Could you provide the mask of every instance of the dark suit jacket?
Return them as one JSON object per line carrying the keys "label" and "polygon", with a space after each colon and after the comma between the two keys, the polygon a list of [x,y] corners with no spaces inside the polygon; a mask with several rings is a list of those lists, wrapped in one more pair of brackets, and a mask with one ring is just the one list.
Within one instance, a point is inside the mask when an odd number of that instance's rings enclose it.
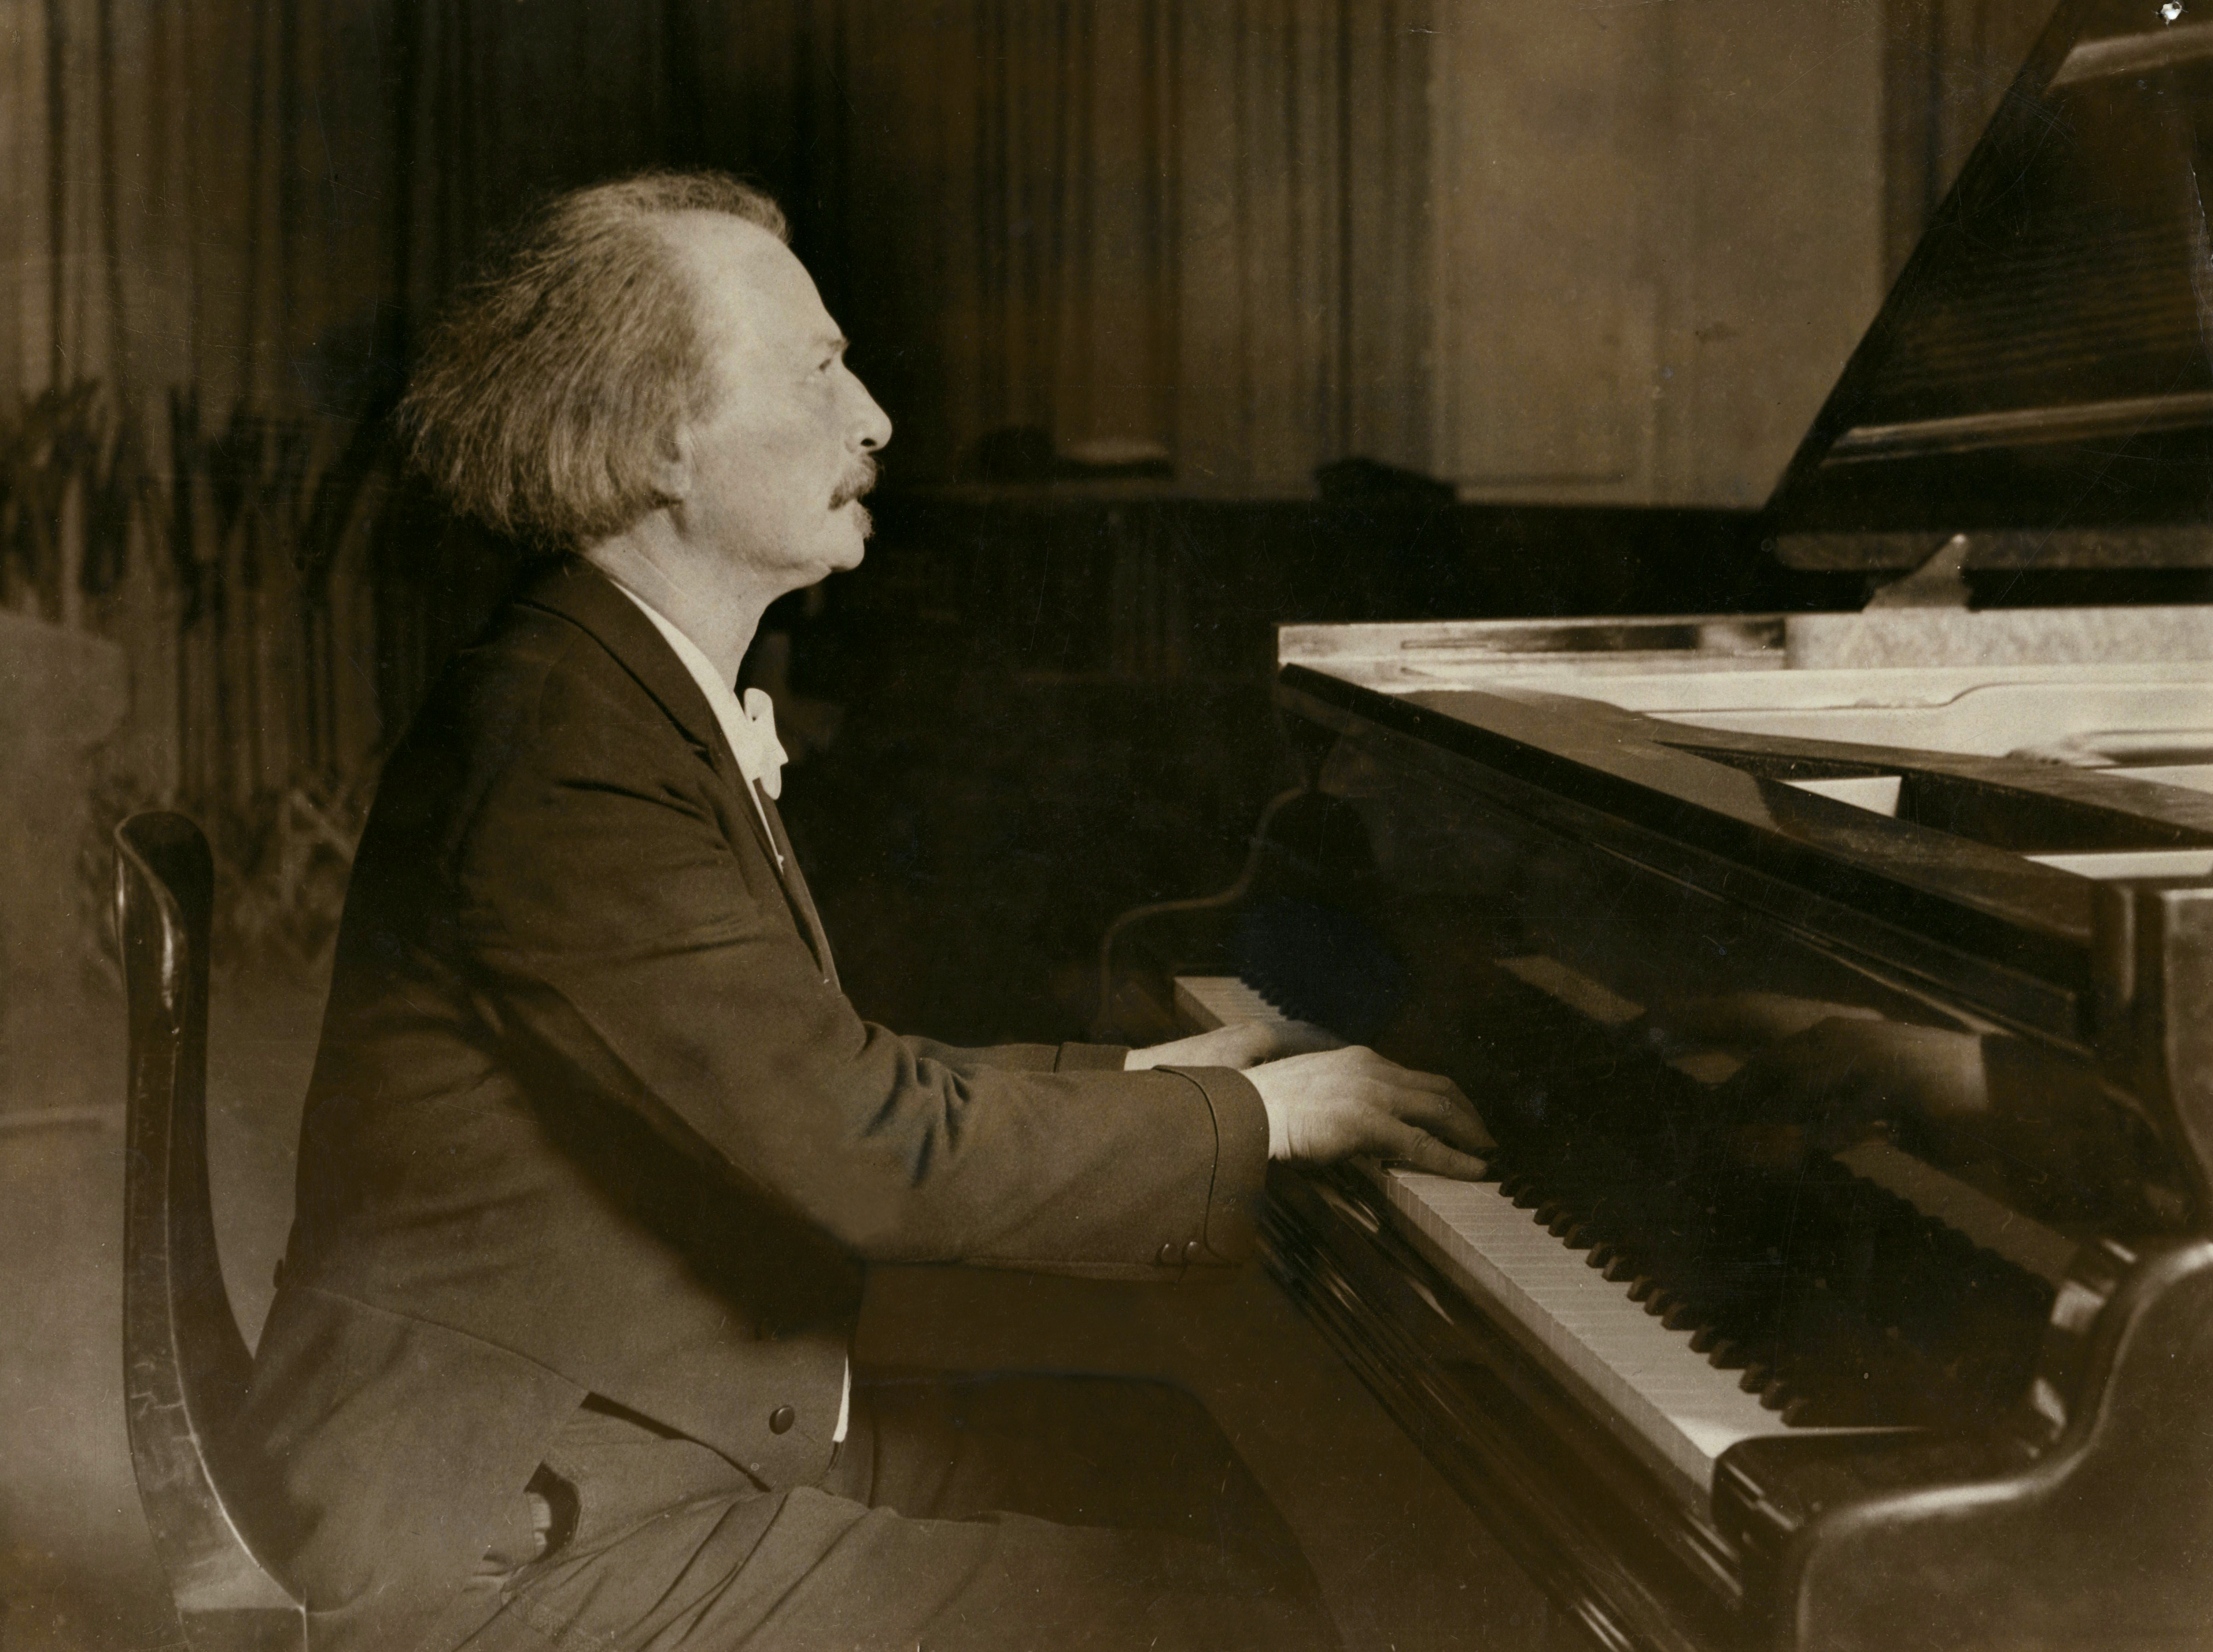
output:
{"label": "dark suit jacket", "polygon": [[310,1606],[319,1649],[408,1649],[501,1529],[549,1441],[587,1393],[600,1394],[708,1445],[769,1489],[817,1480],[826,1469],[863,1262],[926,1259],[1150,1279],[1244,1257],[1265,1155],[1265,1116],[1248,1082],[1227,1070],[1111,1072],[1121,1052],[1080,1045],[955,1052],[864,1023],[842,994],[796,863],[780,878],[770,840],[704,696],[650,624],[600,574],[573,558],[539,576],[444,674],[387,770],[355,866],[302,1141],[295,1228],[232,1455],[252,1487],[258,1539]]}

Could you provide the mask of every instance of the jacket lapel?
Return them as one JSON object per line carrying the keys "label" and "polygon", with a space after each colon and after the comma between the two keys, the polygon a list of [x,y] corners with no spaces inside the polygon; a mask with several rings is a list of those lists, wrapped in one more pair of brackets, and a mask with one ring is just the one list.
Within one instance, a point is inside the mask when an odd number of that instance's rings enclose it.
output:
{"label": "jacket lapel", "polygon": [[593,636],[659,704],[739,802],[736,812],[746,820],[765,858],[776,870],[796,923],[831,984],[837,980],[825,932],[771,802],[747,780],[710,706],[686,667],[637,607],[608,577],[582,558],[569,554],[526,582],[516,600],[560,614]]}
{"label": "jacket lapel", "polygon": [[830,985],[838,986],[838,974],[826,936],[799,863],[791,846],[774,802],[756,790],[776,848],[780,851],[786,891],[802,922],[802,928]]}

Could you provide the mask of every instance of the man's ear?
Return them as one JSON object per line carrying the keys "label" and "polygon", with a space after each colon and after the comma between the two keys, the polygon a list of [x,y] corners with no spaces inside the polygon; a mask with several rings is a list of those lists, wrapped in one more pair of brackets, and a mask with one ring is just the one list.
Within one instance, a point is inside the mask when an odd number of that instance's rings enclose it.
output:
{"label": "man's ear", "polygon": [[656,442],[653,469],[653,485],[657,496],[669,503],[680,503],[689,499],[697,482],[696,443],[689,420],[680,418]]}

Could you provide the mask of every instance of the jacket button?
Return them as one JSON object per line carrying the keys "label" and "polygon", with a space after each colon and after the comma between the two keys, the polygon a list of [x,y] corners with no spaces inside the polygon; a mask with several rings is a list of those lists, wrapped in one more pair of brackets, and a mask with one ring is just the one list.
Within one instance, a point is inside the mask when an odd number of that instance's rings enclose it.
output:
{"label": "jacket button", "polygon": [[1183,1249],[1182,1255],[1184,1262],[1190,1263],[1197,1261],[1203,1249],[1200,1241],[1193,1240],[1186,1242]]}
{"label": "jacket button", "polygon": [[1163,1244],[1155,1259],[1157,1265],[1164,1267],[1178,1265],[1181,1259],[1181,1250],[1173,1241]]}
{"label": "jacket button", "polygon": [[769,1427],[772,1433],[781,1435],[789,1430],[796,1422],[796,1411],[789,1405],[777,1406],[769,1416]]}

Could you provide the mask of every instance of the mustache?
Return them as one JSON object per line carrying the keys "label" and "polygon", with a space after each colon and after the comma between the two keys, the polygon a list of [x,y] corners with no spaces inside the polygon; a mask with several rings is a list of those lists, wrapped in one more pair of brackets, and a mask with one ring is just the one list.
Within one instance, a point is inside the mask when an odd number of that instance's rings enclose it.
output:
{"label": "mustache", "polygon": [[832,509],[841,508],[863,496],[874,488],[878,479],[880,466],[872,455],[863,454],[853,469],[841,479],[832,497]]}

